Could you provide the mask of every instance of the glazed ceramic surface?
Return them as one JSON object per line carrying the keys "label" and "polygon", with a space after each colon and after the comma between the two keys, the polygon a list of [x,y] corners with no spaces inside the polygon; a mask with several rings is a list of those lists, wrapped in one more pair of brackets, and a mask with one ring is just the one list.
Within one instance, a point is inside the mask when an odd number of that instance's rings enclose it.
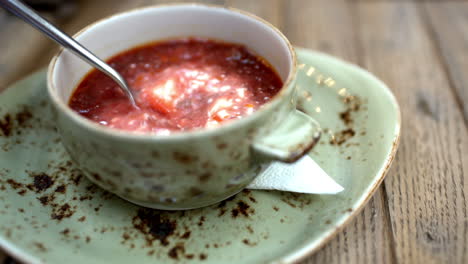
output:
{"label": "glazed ceramic surface", "polygon": [[[256,174],[271,160],[293,161],[307,154],[318,138],[318,127],[312,118],[295,110],[295,96],[296,56],[288,40],[276,29],[266,22],[249,14],[220,7],[187,4],[149,7],[121,13],[99,21],[87,27],[73,37],[103,59],[150,41],[190,36],[204,37],[243,44],[272,63],[284,82],[283,88],[267,103],[254,113],[239,120],[228,122],[218,127],[188,132],[175,132],[170,135],[138,134],[109,128],[90,121],[72,111],[67,105],[73,91],[91,67],[66,50],[59,53],[51,62],[48,75],[49,95],[57,113],[57,126],[62,137],[62,143],[76,163],[90,180],[109,191],[138,204],[159,209],[190,209],[213,204],[236,194],[251,182]],[[295,136],[284,137],[284,131]]]}
{"label": "glazed ceramic surface", "polygon": [[326,172],[346,189],[338,195],[307,195],[269,191],[244,191],[227,201],[201,209],[177,212],[159,211],[138,207],[98,188],[84,177],[69,158],[51,121],[51,107],[45,95],[45,72],[40,72],[14,85],[0,95],[0,245],[10,254],[28,263],[160,263],[287,263],[305,257],[327,241],[356,214],[369,199],[383,179],[395,154],[399,136],[400,116],[398,106],[393,96],[386,86],[366,71],[329,56],[297,48],[303,74],[298,80],[301,110],[318,120],[324,129],[320,142],[310,154]]}

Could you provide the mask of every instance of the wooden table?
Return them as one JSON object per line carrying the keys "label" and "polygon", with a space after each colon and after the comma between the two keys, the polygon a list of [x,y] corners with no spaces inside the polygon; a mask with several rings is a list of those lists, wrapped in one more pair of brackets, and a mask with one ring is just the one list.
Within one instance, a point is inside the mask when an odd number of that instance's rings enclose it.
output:
{"label": "wooden table", "polygon": [[[276,25],[296,45],[323,51],[360,65],[374,73],[390,86],[400,104],[403,118],[401,144],[395,161],[383,184],[362,212],[345,229],[323,248],[303,263],[468,263],[468,188],[468,1],[392,1],[258,0],[207,0],[202,2],[228,5],[255,13]],[[46,65],[57,48],[53,43],[5,12],[0,12],[0,90],[22,77]],[[76,1],[77,12],[61,18],[52,12],[46,14],[69,33],[73,33],[89,23],[109,14],[135,7],[171,1],[131,0],[122,1],[106,0]],[[12,259],[0,253],[0,263],[16,263]]]}

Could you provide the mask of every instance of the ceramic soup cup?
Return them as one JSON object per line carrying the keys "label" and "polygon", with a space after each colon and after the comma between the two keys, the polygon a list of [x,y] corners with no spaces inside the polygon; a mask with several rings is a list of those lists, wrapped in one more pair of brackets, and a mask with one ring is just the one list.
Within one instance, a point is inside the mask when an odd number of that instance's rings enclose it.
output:
{"label": "ceramic soup cup", "polygon": [[270,62],[284,82],[284,86],[271,100],[249,116],[214,127],[185,132],[175,132],[169,135],[139,134],[110,128],[91,121],[74,112],[67,104],[75,88],[92,68],[66,50],[61,50],[50,63],[48,73],[48,92],[54,107],[54,114],[63,143],[72,158],[87,177],[101,187],[133,203],[152,208],[172,210],[197,208],[215,203],[234,195],[247,186],[262,169],[271,161],[293,162],[306,155],[319,138],[319,130],[315,121],[295,108],[296,55],[290,43],[280,31],[262,19],[241,11],[220,7],[201,5],[187,4],[148,7],[129,11],[103,19],[85,28],[73,37],[101,58],[106,59],[118,53],[149,42],[188,36],[207,38],[246,45],[250,49]]}

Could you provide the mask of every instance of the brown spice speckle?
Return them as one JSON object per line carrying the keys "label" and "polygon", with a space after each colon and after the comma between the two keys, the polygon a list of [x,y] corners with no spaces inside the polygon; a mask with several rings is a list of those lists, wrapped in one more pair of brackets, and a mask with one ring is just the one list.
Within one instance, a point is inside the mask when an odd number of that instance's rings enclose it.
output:
{"label": "brown spice speckle", "polygon": [[227,144],[225,143],[219,143],[218,145],[217,143],[217,148],[221,150],[226,148],[227,146]]}
{"label": "brown spice speckle", "polygon": [[201,216],[198,223],[198,226],[203,226],[205,220],[205,216]]}
{"label": "brown spice speckle", "polygon": [[233,218],[235,218],[241,215],[248,217],[249,215],[249,213],[253,213],[254,212],[253,209],[251,209],[249,205],[243,201],[239,201],[238,203],[237,201],[237,207],[231,210],[231,214]]}
{"label": "brown spice speckle", "polygon": [[47,205],[49,201],[49,196],[44,196],[36,198],[41,202],[42,205]]}
{"label": "brown spice speckle", "polygon": [[59,186],[55,189],[55,193],[56,192],[64,194],[66,191],[66,186],[63,184]]}
{"label": "brown spice speckle", "polygon": [[349,128],[344,130],[343,130],[334,134],[334,137],[331,139],[330,144],[335,145],[341,145],[351,138],[355,135],[355,131],[353,129]]}
{"label": "brown spice speckle", "polygon": [[12,188],[16,190],[16,189],[23,188],[24,185],[21,183],[19,183],[12,179],[7,179],[7,181],[6,181],[10,186]]}
{"label": "brown spice speckle", "polygon": [[38,193],[44,191],[50,187],[54,184],[54,180],[48,175],[44,173],[39,173],[37,174],[31,174],[31,175],[33,178],[33,184],[28,186],[28,188],[33,189]]}
{"label": "brown spice speckle", "polygon": [[196,187],[191,187],[189,190],[190,195],[193,197],[199,196],[199,195],[203,194],[203,191]]}
{"label": "brown spice speckle", "polygon": [[250,246],[256,246],[257,244],[258,243],[254,243],[247,239],[243,239],[242,242],[247,245]]}
{"label": "brown spice speckle", "polygon": [[212,176],[211,173],[206,173],[202,174],[198,177],[199,181],[203,183],[203,182],[207,182],[211,177]]}
{"label": "brown spice speckle", "polygon": [[50,218],[61,221],[63,218],[68,218],[72,216],[75,212],[71,206],[67,203],[64,204],[60,206],[54,206],[53,211]]}
{"label": "brown spice speckle", "polygon": [[226,203],[235,199],[237,195],[234,195],[222,201],[218,204],[218,208],[223,208],[228,204]]}
{"label": "brown spice speckle", "polygon": [[341,145],[344,143],[356,134],[352,127],[354,123],[352,113],[361,110],[362,100],[355,96],[348,96],[343,99],[344,103],[347,107],[345,111],[339,113],[339,117],[347,128],[343,130],[334,134],[333,138],[329,141],[331,145]]}
{"label": "brown spice speckle", "polygon": [[186,164],[191,163],[197,160],[197,158],[184,153],[178,152],[174,152],[173,154],[173,158],[177,161],[181,163]]}
{"label": "brown spice speckle", "polygon": [[312,198],[309,196],[296,193],[283,193],[282,196],[281,200],[293,208],[298,208],[302,209],[306,206],[310,204],[312,202]]}
{"label": "brown spice speckle", "polygon": [[191,232],[190,231],[186,231],[181,237],[182,239],[186,239],[190,238]]}
{"label": "brown spice speckle", "polygon": [[47,250],[47,249],[42,243],[38,242],[34,242],[34,244],[38,250],[42,252],[46,252]]}
{"label": "brown spice speckle", "polygon": [[72,182],[76,185],[79,185],[80,182],[83,176],[84,175],[79,174],[78,175],[74,175],[72,178]]}
{"label": "brown spice speckle", "polygon": [[353,124],[353,120],[351,116],[351,111],[349,110],[345,111],[340,113],[340,118],[343,122],[344,124],[348,126]]}
{"label": "brown spice speckle", "polygon": [[184,254],[185,253],[185,249],[184,244],[177,244],[177,245],[170,249],[168,253],[168,256],[173,259],[179,259],[179,256]]}
{"label": "brown spice speckle", "polygon": [[102,182],[102,179],[100,175],[95,173],[92,173],[91,176],[96,180],[100,182]]}
{"label": "brown spice speckle", "polygon": [[70,232],[71,231],[67,228],[63,230],[60,232],[62,235],[68,235]]}
{"label": "brown spice speckle", "polygon": [[79,199],[79,201],[91,200],[93,197],[90,195],[83,195],[85,196],[80,196]]}
{"label": "brown spice speckle", "polygon": [[293,208],[296,208],[297,206],[289,200],[284,198],[281,199],[281,200]]}
{"label": "brown spice speckle", "polygon": [[167,238],[174,234],[174,232],[177,226],[175,221],[169,219],[163,215],[158,210],[144,209],[139,209],[136,216],[134,217],[132,222],[134,227],[142,233],[144,234],[148,245],[152,245],[153,240],[159,240],[162,246],[166,246],[169,244]]}
{"label": "brown spice speckle", "polygon": [[225,214],[227,210],[224,208],[220,208],[218,213],[218,217],[223,216]]}
{"label": "brown spice speckle", "polygon": [[27,121],[33,117],[31,112],[27,109],[25,107],[22,111],[18,112],[15,116],[16,121],[19,126],[23,126]]}
{"label": "brown spice speckle", "polygon": [[13,127],[11,115],[7,114],[3,117],[3,120],[0,120],[0,131],[1,131],[3,135],[7,137],[11,135],[12,127]]}

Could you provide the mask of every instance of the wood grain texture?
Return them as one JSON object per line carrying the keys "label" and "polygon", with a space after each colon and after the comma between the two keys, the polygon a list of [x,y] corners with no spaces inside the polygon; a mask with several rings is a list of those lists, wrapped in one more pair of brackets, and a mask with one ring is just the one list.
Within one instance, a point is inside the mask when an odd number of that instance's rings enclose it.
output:
{"label": "wood grain texture", "polygon": [[[60,25],[61,29],[69,35],[73,35],[86,26],[98,20],[111,15],[128,10],[152,5],[172,3],[185,2],[180,0],[137,0],[125,1],[103,0],[96,1],[94,0],[81,0],[79,3],[79,12],[71,19],[66,23]],[[39,60],[38,64],[45,67],[58,50],[58,46],[55,46],[55,48],[50,50],[42,55],[41,59]],[[192,2],[197,2],[202,3],[224,5],[225,0],[193,0]]]}
{"label": "wood grain texture", "polygon": [[231,7],[241,9],[256,15],[266,20],[281,30],[282,30],[284,23],[284,19],[283,0],[259,0],[255,1],[247,0],[226,0],[225,5]]}
{"label": "wood grain texture", "polygon": [[[299,1],[295,0],[284,5],[285,15],[283,30],[293,44],[329,53],[360,65],[360,48],[356,36],[355,11],[352,5],[345,1]],[[358,216],[340,233],[321,250],[303,262],[305,263],[392,263],[393,258],[391,232],[386,212],[386,202],[381,188]]]}
{"label": "wood grain texture", "polygon": [[423,10],[429,26],[429,31],[433,38],[435,44],[441,51],[448,75],[451,86],[454,88],[458,98],[457,102],[463,110],[465,122],[468,126],[468,89],[467,85],[468,81],[467,71],[468,67],[468,2],[431,2],[425,4]]}
{"label": "wood grain texture", "polygon": [[299,0],[289,1],[284,2],[284,16],[285,24],[283,31],[290,41],[295,45],[325,52],[357,64],[359,64],[359,46],[356,38],[355,23],[356,18],[353,12],[353,8],[354,4],[344,0],[332,1],[315,0],[315,1]]}
{"label": "wood grain texture", "polygon": [[390,175],[385,182],[397,263],[467,263],[468,238],[467,219],[466,176],[468,161],[466,150],[468,143],[468,135],[461,112],[457,105],[455,96],[450,88],[450,83],[444,71],[436,45],[432,43],[426,26],[421,19],[418,6],[410,2],[358,3],[359,37],[361,42],[363,65],[382,79],[392,88],[400,104],[403,116],[402,133],[400,149]]}
{"label": "wood grain texture", "polygon": [[396,263],[392,249],[392,243],[391,234],[389,228],[390,223],[386,216],[386,210],[387,203],[383,196],[382,188],[380,188],[366,206],[362,212],[334,238],[321,249],[301,263],[313,264],[311,263],[354,263],[358,264],[363,263]]}
{"label": "wood grain texture", "polygon": [[30,26],[21,21],[17,18],[7,13],[2,9],[0,9],[0,91],[7,87],[8,85],[38,68],[37,60],[42,57],[43,53],[52,46],[52,42],[43,36]]}
{"label": "wood grain texture", "polygon": [[[61,23],[60,27],[64,32],[70,35],[73,35],[86,26],[104,17],[120,12],[145,5],[148,1],[143,0],[123,1],[118,1],[102,0],[98,1],[88,0],[79,1],[78,11],[76,15],[65,23]],[[44,53],[38,63],[43,67],[45,67],[58,50],[59,46],[55,45],[53,48]]]}
{"label": "wood grain texture", "polygon": [[[31,27],[0,8],[0,51],[0,91],[7,87],[7,86],[32,72],[47,66],[52,57],[59,49],[58,45],[45,37]],[[120,12],[134,8],[158,4],[163,4],[181,2],[187,2],[180,0],[137,0],[125,1],[103,0],[96,1],[92,0],[82,0],[78,2],[78,11],[76,15],[72,16],[65,20],[58,21],[50,16],[46,17],[66,33],[72,35],[87,25],[101,18]],[[193,0],[190,2],[196,2],[212,4],[224,5],[225,0]]]}
{"label": "wood grain texture", "polygon": [[[468,67],[468,2],[454,1],[403,1],[339,0],[335,1],[317,0],[199,0],[195,2],[232,6],[251,12],[269,21],[283,31],[293,44],[326,52],[360,65],[374,73],[390,86],[400,103],[403,116],[402,136],[397,157],[383,185],[361,213],[340,233],[318,252],[300,263],[468,263],[468,215],[467,211],[468,155],[467,107],[468,95],[466,71]],[[45,66],[58,47],[28,26],[0,10],[0,90],[12,82],[41,67]],[[95,20],[114,13],[142,6],[186,1],[152,0],[115,1],[111,0],[80,0],[78,13],[58,25],[71,35]],[[8,259],[0,251],[0,264]]]}

